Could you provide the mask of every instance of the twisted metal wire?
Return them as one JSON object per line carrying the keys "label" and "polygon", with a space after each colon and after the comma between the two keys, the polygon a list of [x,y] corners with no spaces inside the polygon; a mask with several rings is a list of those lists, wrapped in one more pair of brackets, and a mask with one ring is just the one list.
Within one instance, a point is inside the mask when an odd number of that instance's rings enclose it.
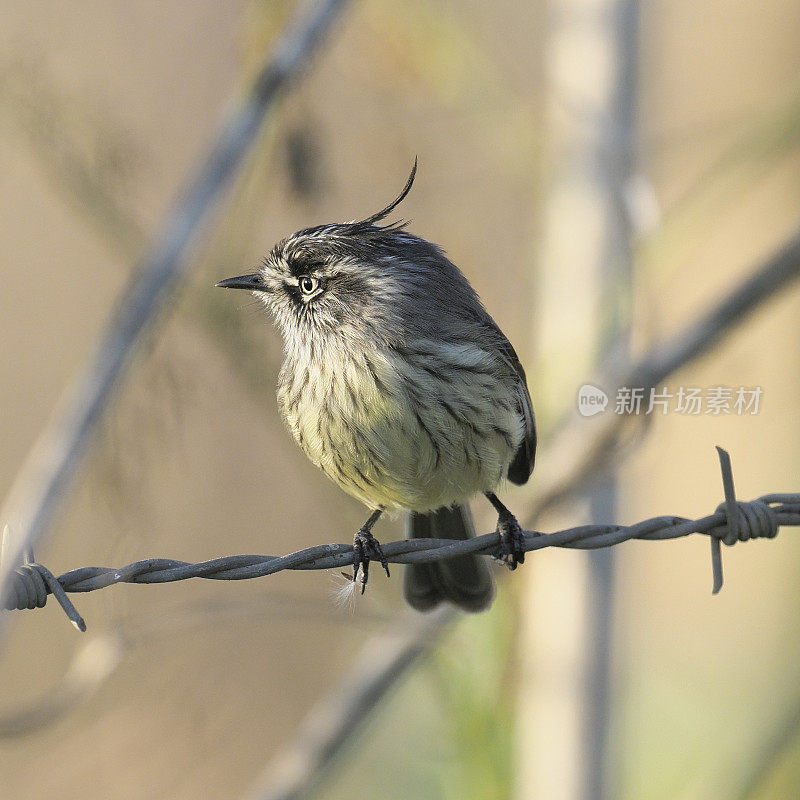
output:
{"label": "twisted metal wire", "polygon": [[[161,558],[141,560],[117,569],[99,566],[78,568],[56,577],[45,567],[34,562],[23,565],[16,570],[5,607],[10,610],[43,607],[52,593],[78,630],[86,630],[85,622],[65,593],[89,592],[119,583],[155,584],[198,578],[214,580],[243,580],[266,576],[285,570],[329,569],[352,565],[353,545],[336,543],[314,546],[283,556],[255,555],[233,555],[197,563]],[[721,542],[728,545],[757,538],[775,538],[780,526],[800,526],[800,493],[769,494],[748,502],[738,501],[735,496],[730,459],[726,451],[718,448],[726,500],[712,514],[695,520],[677,516],[658,516],[632,525],[598,524],[579,526],[551,533],[525,530],[523,549],[528,552],[554,546],[583,549],[593,549],[611,546],[633,539],[652,541],[674,539],[694,533],[709,535],[711,543],[714,594],[722,587]],[[467,540],[427,539],[402,540],[381,545],[388,562],[401,564],[430,562],[465,554],[476,554],[498,557],[502,555],[500,536],[496,531]]]}

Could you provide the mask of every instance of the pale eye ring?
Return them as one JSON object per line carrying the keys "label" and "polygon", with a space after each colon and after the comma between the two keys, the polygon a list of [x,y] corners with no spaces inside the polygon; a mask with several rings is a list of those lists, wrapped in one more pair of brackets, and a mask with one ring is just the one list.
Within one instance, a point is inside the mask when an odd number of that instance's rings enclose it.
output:
{"label": "pale eye ring", "polygon": [[319,289],[319,281],[318,279],[308,275],[303,275],[298,280],[298,284],[301,292],[305,295],[312,295]]}

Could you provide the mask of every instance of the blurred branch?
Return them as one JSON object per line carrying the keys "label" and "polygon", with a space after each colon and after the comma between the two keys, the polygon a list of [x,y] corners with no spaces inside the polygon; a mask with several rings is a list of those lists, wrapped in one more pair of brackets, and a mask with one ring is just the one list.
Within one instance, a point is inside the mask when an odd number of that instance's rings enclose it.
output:
{"label": "blurred branch", "polygon": [[[85,567],[70,571],[54,579],[47,569],[33,562],[19,568],[6,607],[12,609],[43,607],[51,591],[76,625],[83,630],[85,625],[64,592],[90,592],[120,583],[154,584],[201,578],[216,580],[242,580],[256,578],[290,569],[322,570],[353,565],[353,545],[328,544],[315,546],[283,556],[245,555],[228,556],[194,564],[170,559],[145,559],[117,569],[105,567]],[[800,494],[770,494],[746,503],[736,501],[729,457],[719,447],[726,501],[712,514],[696,520],[673,516],[660,516],[629,526],[606,524],[584,525],[548,534],[525,531],[523,549],[528,552],[551,546],[590,549],[612,546],[631,539],[656,540],[675,539],[695,532],[711,536],[715,594],[722,585],[720,541],[730,545],[755,538],[775,538],[780,526],[800,526]],[[445,539],[407,539],[382,545],[384,555],[390,563],[427,563],[466,554],[486,555],[499,558],[504,552],[497,532],[455,542]],[[40,570],[50,577],[46,580],[41,579]]]}
{"label": "blurred branch", "polygon": [[400,619],[392,622],[385,631],[370,638],[356,657],[332,692],[314,707],[301,724],[291,747],[284,750],[266,768],[245,796],[246,800],[295,800],[308,794],[317,784],[323,772],[362,725],[386,693],[433,643],[456,613],[451,607],[441,607],[425,616],[406,611]]}
{"label": "blurred branch", "polygon": [[108,109],[88,104],[80,98],[55,89],[51,77],[43,72],[42,64],[22,61],[3,64],[0,68],[0,120],[21,130],[52,185],[72,205],[77,205],[86,211],[90,222],[127,260],[139,253],[145,240],[142,228],[131,208],[130,166],[141,161],[142,152],[131,135]]}
{"label": "blurred branch", "polygon": [[252,621],[267,617],[307,627],[317,625],[339,625],[352,630],[354,625],[369,632],[390,621],[389,615],[362,609],[357,618],[333,607],[305,597],[270,591],[247,597],[197,599],[161,608],[157,615],[143,616],[126,615],[110,622],[113,633],[103,633],[92,637],[78,648],[66,672],[56,683],[37,697],[0,710],[0,738],[16,737],[37,731],[69,713],[75,706],[84,702],[107,681],[136,648],[160,637],[173,638],[190,630],[224,625],[239,617]]}
{"label": "blurred branch", "polygon": [[[56,191],[70,207],[76,207],[126,265],[142,251],[147,241],[142,225],[136,218],[131,164],[142,160],[142,148],[109,110],[89,105],[81,96],[54,88],[51,76],[43,73],[41,64],[12,63],[0,67],[0,124],[9,119],[25,134],[27,142]],[[269,136],[267,124],[251,148],[252,154],[227,203],[225,223],[193,262],[192,274],[219,274],[218,263],[240,263],[244,258],[257,220],[262,217],[266,183],[264,177],[274,149],[274,136]],[[264,366],[263,348],[235,308],[220,298],[219,293],[189,291],[181,308],[209,330],[208,344],[226,351],[230,365],[243,376],[248,388],[263,390],[271,382],[264,375],[277,365]],[[265,15],[273,19],[274,13],[265,9]],[[242,357],[258,352],[260,357]]]}
{"label": "blurred branch", "polygon": [[677,336],[654,349],[628,373],[628,380],[635,386],[653,387],[668,375],[706,352],[735,326],[742,323],[760,305],[800,275],[800,232],[790,240],[760,268],[692,325]]}
{"label": "blurred branch", "polygon": [[[596,382],[599,386],[640,387],[646,392],[675,372],[708,352],[725,336],[741,324],[759,307],[800,276],[800,233],[796,233],[783,247],[718,303],[673,337],[656,345],[635,364],[623,366],[607,363],[601,370]],[[590,475],[600,475],[607,467],[629,417],[613,414],[591,419],[591,436],[586,435],[586,420],[572,413],[564,415],[546,444],[546,452],[539,459],[549,464],[549,469],[538,476],[531,513],[537,514],[562,502],[579,490]]]}
{"label": "blurred branch", "polygon": [[0,711],[0,738],[15,737],[33,732],[51,723],[62,716],[76,704],[85,700],[97,690],[116,670],[124,653],[124,644],[118,637],[105,634],[90,639],[76,652],[66,673],[55,686],[34,701],[29,701],[16,707]]}
{"label": "blurred branch", "polygon": [[[738,130],[731,144],[694,179],[691,185],[662,215],[657,229],[643,240],[640,254],[643,263],[650,268],[680,261],[682,255],[705,235],[715,218],[752,192],[753,188],[774,169],[796,154],[800,141],[800,84],[794,82],[778,101],[749,110],[745,121],[728,119],[713,127],[716,133]],[[687,134],[696,142],[699,132],[696,128],[679,136],[670,135],[670,141],[684,148]]]}
{"label": "blurred branch", "polygon": [[309,59],[345,5],[347,0],[322,0],[301,23],[292,25],[282,36],[251,87],[226,120],[208,156],[187,185],[161,231],[141,261],[135,277],[124,294],[88,368],[62,402],[17,477],[0,517],[13,526],[15,541],[7,544],[0,568],[0,596],[5,596],[8,576],[23,559],[24,552],[40,540],[68,486],[91,433],[103,413],[141,335],[175,291],[187,264],[186,256],[221,199],[221,195],[258,134],[262,120],[288,82],[308,63]]}

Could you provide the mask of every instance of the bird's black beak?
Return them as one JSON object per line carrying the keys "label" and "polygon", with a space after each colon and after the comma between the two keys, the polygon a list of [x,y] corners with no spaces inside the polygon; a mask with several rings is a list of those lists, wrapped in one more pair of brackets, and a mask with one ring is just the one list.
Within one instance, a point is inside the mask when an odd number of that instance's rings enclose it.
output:
{"label": "bird's black beak", "polygon": [[266,287],[259,272],[236,277],[228,278],[217,283],[215,287],[239,289],[243,289],[253,291],[265,291]]}

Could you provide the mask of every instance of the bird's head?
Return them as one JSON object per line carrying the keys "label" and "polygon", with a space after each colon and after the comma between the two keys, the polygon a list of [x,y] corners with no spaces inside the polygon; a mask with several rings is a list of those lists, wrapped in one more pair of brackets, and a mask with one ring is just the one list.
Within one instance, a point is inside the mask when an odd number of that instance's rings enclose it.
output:
{"label": "bird's head", "polygon": [[402,326],[400,316],[417,293],[425,291],[426,273],[430,271],[430,262],[444,257],[437,247],[406,232],[403,223],[378,225],[407,195],[414,181],[417,160],[399,197],[380,211],[361,221],[327,224],[301,230],[276,244],[257,271],[218,282],[217,287],[249,290],[262,300],[274,316],[288,345],[295,345],[319,336],[356,337],[361,341],[390,343]]}

